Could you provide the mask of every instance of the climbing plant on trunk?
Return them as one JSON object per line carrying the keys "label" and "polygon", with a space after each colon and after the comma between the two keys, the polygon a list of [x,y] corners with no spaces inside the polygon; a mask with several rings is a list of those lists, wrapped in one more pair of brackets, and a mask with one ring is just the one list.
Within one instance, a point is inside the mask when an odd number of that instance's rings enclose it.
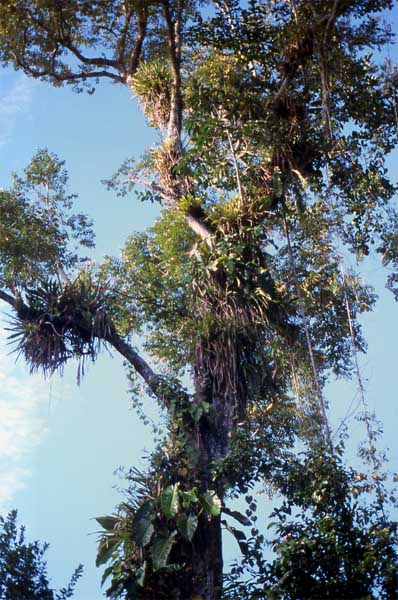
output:
{"label": "climbing plant on trunk", "polygon": [[[293,451],[298,442],[308,448],[307,463],[321,461],[332,482],[329,496],[343,498],[340,512],[332,502],[321,514],[344,529],[343,536],[360,521],[346,484],[353,476],[340,465],[341,448],[334,440],[328,420],[324,384],[332,375],[348,377],[358,374],[356,353],[365,349],[357,316],[373,307],[374,293],[355,273],[342,270],[343,256],[350,251],[360,259],[374,250],[389,269],[389,285],[396,294],[397,269],[396,213],[392,201],[396,189],[386,173],[385,158],[397,142],[396,93],[398,81],[393,65],[372,58],[393,39],[378,13],[392,7],[390,0],[284,0],[199,2],[184,0],[87,2],[83,0],[13,0],[0,7],[1,61],[55,86],[66,84],[92,92],[102,78],[131,88],[150,125],[158,129],[160,141],[140,158],[128,160],[107,183],[117,194],[128,194],[136,185],[143,200],[160,203],[161,216],[147,232],[131,234],[119,259],[110,257],[97,267],[83,265],[69,244],[92,245],[90,223],[81,215],[67,215],[73,199],[65,193],[66,175],[60,160],[41,150],[10,190],[1,193],[1,298],[14,308],[13,340],[32,369],[51,374],[74,356],[80,359],[79,378],[87,359],[94,360],[103,345],[113,347],[125,359],[133,387],[138,376],[147,392],[157,399],[167,419],[167,435],[153,454],[146,474],[130,472],[130,498],[114,515],[97,518],[102,527],[97,564],[107,564],[108,597],[216,599],[243,592],[235,578],[223,593],[222,525],[236,537],[250,569],[259,558],[259,532],[254,526],[251,542],[227,517],[246,527],[252,522],[253,505],[248,517],[228,508],[228,499],[264,479],[287,495],[285,510],[301,505],[316,512]],[[390,567],[396,554],[396,527],[388,525],[389,544],[369,526],[365,542],[387,554],[379,584],[390,591],[397,581]],[[277,595],[302,593],[297,579],[283,589],[283,563],[258,571],[264,589]],[[319,577],[311,589],[322,598],[341,589],[348,598],[347,585],[326,588]],[[294,539],[316,539],[319,533],[312,521],[305,531],[297,526]],[[355,555],[359,545],[347,537],[341,547]],[[377,554],[370,552],[359,560],[373,567]],[[376,486],[372,489],[383,506],[388,494]],[[141,335],[143,352],[137,353],[132,338]],[[364,583],[363,593],[373,594],[372,579]],[[343,570],[334,568],[333,577],[343,576]],[[284,486],[284,474],[295,484]]]}

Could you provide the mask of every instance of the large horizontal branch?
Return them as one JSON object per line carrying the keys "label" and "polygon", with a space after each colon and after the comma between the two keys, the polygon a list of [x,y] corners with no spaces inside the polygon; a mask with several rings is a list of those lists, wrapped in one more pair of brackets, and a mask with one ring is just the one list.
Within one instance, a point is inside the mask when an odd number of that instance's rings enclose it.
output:
{"label": "large horizontal branch", "polygon": [[79,61],[85,65],[96,66],[109,67],[114,69],[119,72],[122,66],[116,60],[108,59],[101,57],[88,57],[83,54],[72,42],[69,38],[59,40],[61,44],[71,52]]}
{"label": "large horizontal branch", "polygon": [[[27,43],[27,29],[23,33],[23,44],[22,49],[18,52],[12,52],[16,66],[20,67],[29,75],[35,78],[49,77],[58,82],[66,82],[83,81],[87,79],[98,78],[110,78],[121,83],[126,83],[126,76],[121,75],[125,70],[121,62],[117,60],[100,56],[87,57],[73,42],[70,33],[65,32],[61,23],[61,31],[55,34],[55,43],[57,49],[62,48],[69,51],[80,63],[84,67],[91,67],[95,69],[100,66],[104,68],[88,72],[84,70],[74,72],[66,70],[57,70],[55,66],[56,50],[51,63],[51,67],[40,69],[34,69],[25,56],[25,52]],[[38,18],[37,14],[28,10],[27,15],[32,26],[42,30],[47,36],[51,37],[53,33],[49,28],[46,22]]]}
{"label": "large horizontal branch", "polygon": [[119,75],[106,70],[101,70],[85,72],[58,72],[54,69],[35,69],[25,62],[21,56],[14,54],[14,59],[16,66],[22,69],[27,74],[35,78],[51,77],[54,80],[58,82],[76,82],[81,81],[83,82],[88,79],[110,78],[119,83],[125,83],[125,79]]}
{"label": "large horizontal branch", "polygon": [[[68,22],[63,19],[60,24],[61,32],[58,31],[55,35],[55,39],[57,43],[67,49],[76,56],[80,62],[86,65],[109,67],[119,70],[120,64],[115,60],[100,56],[94,57],[88,57],[83,55],[82,51],[77,48],[73,42],[70,33],[66,33],[63,28],[63,25]],[[53,34],[53,33],[47,23],[38,17],[36,12],[30,10],[27,12],[32,26],[40,29],[46,33],[50,38]]]}
{"label": "large horizontal branch", "polygon": [[[157,398],[162,405],[168,407],[170,403],[171,393],[175,394],[175,390],[170,390],[168,385],[162,376],[154,372],[150,365],[133,348],[117,331],[114,325],[110,322],[109,330],[106,336],[102,339],[113,347],[136,371],[143,379],[150,390]],[[0,289],[0,299],[10,305],[16,312],[21,319],[28,321],[34,316],[28,306],[24,303],[20,297],[15,297],[5,291]]]}

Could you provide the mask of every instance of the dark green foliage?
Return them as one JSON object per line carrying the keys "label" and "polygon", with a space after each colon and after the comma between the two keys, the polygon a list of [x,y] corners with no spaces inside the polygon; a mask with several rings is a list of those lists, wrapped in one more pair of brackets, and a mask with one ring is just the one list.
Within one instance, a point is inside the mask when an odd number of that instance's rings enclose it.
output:
{"label": "dark green foliage", "polygon": [[[270,566],[269,580],[276,582],[273,591],[275,597],[292,598],[393,598],[398,592],[397,549],[397,524],[386,520],[371,504],[363,505],[357,495],[361,493],[360,476],[347,472],[336,457],[328,461],[319,457],[305,459],[299,468],[295,467],[287,476],[286,502],[272,515],[280,519],[275,529],[278,537],[273,544],[279,558]],[[301,511],[302,522],[289,520],[289,515]],[[303,485],[304,477],[307,483]]]}
{"label": "dark green foliage", "polygon": [[[180,459],[185,449],[180,448],[178,457],[178,440],[174,446],[167,447],[166,454],[159,449],[152,457],[151,472],[144,474],[133,468],[127,475],[129,485],[126,501],[119,506],[112,527],[108,527],[103,517],[97,519],[106,531],[101,534],[97,559],[97,565],[110,561],[112,566],[105,571],[103,582],[112,575],[111,585],[107,590],[107,597],[118,598],[125,590],[129,593],[128,597],[145,599],[147,594],[154,598],[167,598],[173,589],[185,589],[186,581],[192,578],[189,566],[192,557],[191,543],[197,529],[200,518],[220,515],[221,503],[215,492],[200,492],[193,473],[189,468],[189,458]],[[182,568],[186,572],[183,578],[177,574]]]}
{"label": "dark green foliage", "polygon": [[182,214],[172,210],[165,210],[162,219],[157,221],[147,232],[133,235],[128,239],[123,251],[122,261],[109,258],[103,267],[103,276],[111,279],[117,292],[114,297],[112,310],[114,318],[120,330],[126,333],[145,333],[145,348],[157,359],[166,361],[170,369],[177,372],[190,364],[197,335],[195,331],[194,316],[191,304],[191,285],[192,275],[189,260],[189,254],[194,243],[194,238],[185,223]]}
{"label": "dark green foliage", "polygon": [[[388,599],[396,597],[398,589],[397,523],[391,520],[385,509],[392,492],[380,485],[384,475],[374,472],[368,475],[348,469],[342,463],[342,445],[336,449],[333,456],[326,456],[321,448],[314,447],[290,459],[280,477],[278,484],[283,500],[270,516],[271,521],[268,526],[275,536],[269,544],[277,556],[266,561],[263,552],[264,536],[253,530],[254,536],[249,539],[249,547],[243,559],[243,564],[234,566],[228,579],[226,598],[254,599],[259,598],[292,600],[303,599]],[[243,587],[235,581],[246,568],[251,575],[250,582]]]}
{"label": "dark green foliage", "polygon": [[2,191],[0,195],[0,205],[2,217],[0,227],[0,241],[1,279],[7,285],[17,285],[21,282],[31,281],[41,272],[47,269],[54,270],[53,261],[56,248],[53,237],[54,230],[48,222],[42,215],[38,215],[25,199],[10,192]]}
{"label": "dark green foliage", "polygon": [[79,262],[77,250],[81,247],[92,248],[93,241],[92,223],[85,215],[71,212],[72,203],[78,196],[67,193],[68,176],[63,163],[56,155],[44,149],[38,151],[20,177],[14,174],[12,187],[6,191],[0,192],[1,221],[0,226],[0,285],[8,288],[15,293],[34,283],[38,279],[57,274],[60,264],[65,271],[76,266]]}
{"label": "dark green foliage", "polygon": [[57,592],[50,587],[44,555],[49,545],[36,541],[27,543],[25,537],[25,528],[17,526],[17,512],[14,510],[5,517],[0,517],[0,600],[65,600],[73,596],[75,586],[82,573],[83,567],[79,566],[74,573],[68,586]]}

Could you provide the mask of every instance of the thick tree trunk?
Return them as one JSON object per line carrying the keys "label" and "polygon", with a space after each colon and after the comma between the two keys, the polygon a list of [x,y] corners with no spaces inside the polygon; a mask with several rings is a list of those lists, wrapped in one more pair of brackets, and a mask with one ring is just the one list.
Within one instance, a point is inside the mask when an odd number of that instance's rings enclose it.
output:
{"label": "thick tree trunk", "polygon": [[[217,600],[221,599],[223,576],[222,533],[221,524],[221,515],[211,516],[204,509],[198,516],[198,524],[191,543],[181,548],[182,561],[185,565],[184,570],[176,576],[176,587],[170,591],[170,600]],[[214,490],[211,479],[212,466],[214,462],[213,454],[214,448],[213,436],[209,434],[209,425],[207,420],[202,420],[198,428],[186,430],[186,438],[187,446],[195,449],[196,461],[192,467],[195,471],[194,479],[202,497],[210,490]]]}
{"label": "thick tree trunk", "polygon": [[217,600],[221,597],[223,564],[222,555],[222,536],[220,516],[209,518],[206,514],[202,513],[199,518],[199,522],[197,531],[193,541],[192,564],[192,579],[193,595],[204,600]]}
{"label": "thick tree trunk", "polygon": [[[206,493],[209,489],[217,492],[220,499],[222,492],[214,489],[212,474],[215,465],[228,455],[229,449],[232,425],[234,418],[233,398],[223,395],[215,394],[209,382],[211,375],[199,364],[196,369],[195,380],[196,402],[206,401],[210,406],[209,414],[200,420],[198,430],[194,432],[195,439],[191,441],[197,449],[197,464],[200,489],[201,493]],[[223,567],[221,515],[211,517],[204,511],[199,518],[199,524],[192,543],[192,598],[203,600],[220,600],[222,591]]]}

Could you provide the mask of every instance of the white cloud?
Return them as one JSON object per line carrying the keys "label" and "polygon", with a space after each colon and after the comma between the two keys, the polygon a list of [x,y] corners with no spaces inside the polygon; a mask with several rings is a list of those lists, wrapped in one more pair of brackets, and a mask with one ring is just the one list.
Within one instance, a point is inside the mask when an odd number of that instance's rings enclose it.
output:
{"label": "white cloud", "polygon": [[35,82],[29,79],[21,73],[16,73],[11,76],[7,75],[0,76],[0,90],[1,94],[0,113],[0,146],[6,144],[10,139],[14,128],[18,119],[25,115],[29,114]]}
{"label": "white cloud", "polygon": [[24,488],[26,480],[29,478],[30,474],[29,470],[14,464],[12,469],[4,469],[0,467],[0,513],[6,513],[12,508],[14,497],[17,492]]}
{"label": "white cloud", "polygon": [[32,454],[46,434],[48,418],[49,383],[45,381],[38,375],[29,375],[22,365],[15,364],[15,356],[9,354],[10,350],[6,339],[7,335],[4,329],[4,322],[0,322],[0,491],[0,513],[10,509],[16,493],[25,487],[30,477],[30,467],[32,463]]}

